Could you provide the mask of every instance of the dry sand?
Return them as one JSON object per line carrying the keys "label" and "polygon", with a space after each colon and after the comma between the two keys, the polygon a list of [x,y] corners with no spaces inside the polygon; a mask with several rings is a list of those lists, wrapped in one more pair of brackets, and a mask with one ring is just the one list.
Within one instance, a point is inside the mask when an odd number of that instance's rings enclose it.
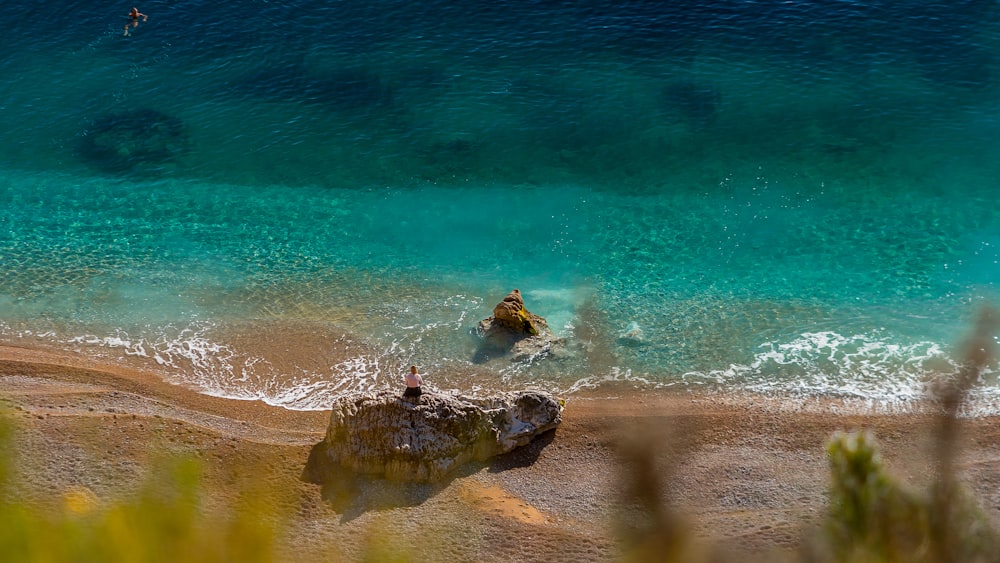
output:
{"label": "dry sand", "polygon": [[[568,398],[562,426],[531,445],[481,466],[471,467],[448,482],[432,486],[369,482],[346,498],[299,480],[311,446],[322,439],[329,413],[290,411],[256,402],[209,397],[159,380],[156,376],[49,352],[0,347],[0,407],[16,422],[16,495],[56,509],[66,494],[82,494],[102,504],[134,494],[152,465],[165,454],[192,454],[203,463],[205,510],[229,504],[241,493],[263,499],[281,527],[277,543],[278,559],[358,560],[365,546],[404,551],[426,561],[603,561],[617,558],[620,543],[615,522],[632,514],[619,508],[624,473],[619,454],[622,443],[640,443],[656,452],[663,499],[681,513],[693,539],[764,561],[793,552],[824,515],[828,468],[823,446],[833,431],[869,428],[880,441],[890,471],[914,486],[926,484],[931,468],[928,453],[934,418],[918,414],[852,414],[832,401],[782,399],[609,389]],[[1000,517],[1000,429],[995,418],[965,419],[960,469],[991,517]]]}

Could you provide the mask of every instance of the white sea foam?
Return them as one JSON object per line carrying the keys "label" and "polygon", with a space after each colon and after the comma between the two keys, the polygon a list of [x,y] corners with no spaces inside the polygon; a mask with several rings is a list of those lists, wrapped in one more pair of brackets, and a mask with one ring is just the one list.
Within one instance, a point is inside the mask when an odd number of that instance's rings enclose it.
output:
{"label": "white sea foam", "polygon": [[846,336],[831,331],[804,333],[788,342],[765,342],[749,364],[732,364],[726,368],[700,372],[683,373],[682,379],[693,384],[712,383],[761,392],[785,391],[798,393],[843,395],[878,400],[915,400],[925,396],[928,367],[932,360],[936,365],[955,366],[938,343],[924,341],[908,344],[887,342],[875,336],[860,334]]}
{"label": "white sea foam", "polygon": [[[924,341],[907,344],[887,342],[877,336],[861,334],[846,336],[830,331],[803,334],[787,342],[766,342],[749,364],[733,364],[724,369],[684,373],[681,380],[692,385],[710,385],[768,395],[783,395],[803,397],[839,397],[881,412],[891,412],[910,409],[930,396],[932,380],[955,377],[960,367],[939,343]],[[1000,414],[1000,388],[996,383],[996,372],[986,368],[981,374],[981,382],[970,392],[962,414],[972,416]]]}
{"label": "white sea foam", "polygon": [[668,387],[672,385],[669,383],[659,382],[649,378],[633,374],[631,369],[616,367],[612,367],[607,373],[589,376],[577,380],[561,391],[566,394],[573,394],[585,390],[591,390],[600,388],[603,384],[614,383],[618,384],[625,383],[638,387],[649,389]]}
{"label": "white sea foam", "polygon": [[[334,398],[343,394],[387,388],[394,384],[385,377],[382,359],[376,355],[362,354],[345,359],[329,367],[325,374],[299,369],[297,373],[290,373],[275,366],[267,359],[212,340],[209,335],[214,326],[210,323],[200,323],[179,330],[173,329],[164,330],[154,338],[133,337],[120,330],[108,336],[82,335],[71,337],[65,343],[84,348],[90,355],[112,360],[122,356],[148,359],[158,366],[163,377],[170,382],[190,386],[208,395],[243,400],[259,400],[268,404],[296,410],[314,410],[327,408]],[[386,353],[399,353],[397,346],[390,346]]]}
{"label": "white sea foam", "polygon": [[[543,370],[535,358],[490,369],[495,378],[469,383],[482,391],[512,385],[535,387],[567,395],[608,385],[627,384],[636,388],[697,387],[788,397],[837,397],[865,408],[887,412],[904,411],[927,397],[930,379],[955,375],[959,367],[939,343],[924,341],[905,344],[887,341],[878,335],[858,334],[847,336],[831,331],[803,333],[789,340],[762,343],[750,362],[702,372],[692,371],[676,377],[618,366],[568,382],[563,371],[547,369],[559,359],[546,360]],[[112,361],[148,361],[147,368],[157,369],[165,380],[192,387],[209,395],[255,401],[297,410],[325,409],[339,395],[397,387],[399,367],[419,353],[421,340],[428,336],[428,325],[415,326],[377,351],[367,348],[320,369],[274,365],[269,358],[213,340],[214,324],[204,321],[180,328],[169,326],[152,329],[153,335],[136,336],[119,329],[107,335],[83,334],[61,340],[69,348]],[[1000,415],[1000,390],[995,372],[986,371],[963,409],[964,416]],[[54,332],[16,329],[0,324],[0,331],[7,337],[57,339]]]}
{"label": "white sea foam", "polygon": [[235,367],[239,362],[239,354],[230,347],[211,340],[208,335],[212,327],[211,323],[200,323],[178,330],[168,327],[152,338],[131,335],[119,329],[110,335],[102,336],[89,334],[75,336],[66,340],[67,344],[83,347],[91,355],[114,360],[122,354],[127,357],[143,358],[155,362],[169,381],[194,387],[210,395],[244,399],[260,398],[244,384],[252,381],[253,365],[264,360],[257,358],[246,358],[242,370]]}

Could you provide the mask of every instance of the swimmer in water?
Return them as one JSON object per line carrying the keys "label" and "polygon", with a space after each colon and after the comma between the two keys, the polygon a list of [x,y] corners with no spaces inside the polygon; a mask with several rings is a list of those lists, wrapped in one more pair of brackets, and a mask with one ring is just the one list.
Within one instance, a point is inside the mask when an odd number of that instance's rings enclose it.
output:
{"label": "swimmer in water", "polygon": [[129,26],[133,27],[137,27],[139,23],[139,18],[141,17],[143,22],[148,21],[148,16],[139,12],[137,8],[133,7],[128,15],[129,21],[125,24],[124,29],[124,36],[129,36]]}

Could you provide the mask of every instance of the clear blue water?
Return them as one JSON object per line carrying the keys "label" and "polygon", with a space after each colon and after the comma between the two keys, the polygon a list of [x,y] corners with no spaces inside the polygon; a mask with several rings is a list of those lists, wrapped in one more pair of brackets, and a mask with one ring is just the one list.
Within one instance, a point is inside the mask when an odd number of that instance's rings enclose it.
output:
{"label": "clear blue water", "polygon": [[[1000,143],[1000,9],[995,2],[825,2],[731,1],[633,2],[286,2],[241,0],[227,3],[155,1],[138,6],[150,19],[122,36],[128,5],[104,12],[83,1],[5,8],[0,15],[0,323],[1,343],[59,349],[154,370],[164,378],[211,393],[306,409],[323,408],[338,392],[399,386],[403,368],[418,363],[433,386],[474,391],[536,386],[566,394],[620,380],[644,387],[693,386],[810,396],[836,395],[878,402],[914,400],[928,378],[953,369],[955,349],[981,305],[996,302],[1000,274]],[[569,345],[557,358],[476,363],[472,328],[514,287]],[[1000,397],[996,377],[989,373],[980,394],[986,404]]]}

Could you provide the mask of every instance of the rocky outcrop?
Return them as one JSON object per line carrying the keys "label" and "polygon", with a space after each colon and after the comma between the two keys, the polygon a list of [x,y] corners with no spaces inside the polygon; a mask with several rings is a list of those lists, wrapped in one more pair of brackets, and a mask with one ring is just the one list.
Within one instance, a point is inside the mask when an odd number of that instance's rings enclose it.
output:
{"label": "rocky outcrop", "polygon": [[564,340],[554,335],[549,328],[545,319],[528,311],[525,307],[522,295],[518,289],[514,289],[499,303],[494,308],[492,316],[481,321],[475,329],[475,334],[482,340],[474,358],[478,364],[499,356],[507,356],[513,361],[522,361],[542,357],[552,352],[554,348],[564,344]]}
{"label": "rocky outcrop", "polygon": [[539,331],[535,324],[539,322],[544,323],[544,320],[528,312],[524,305],[519,289],[513,289],[503,300],[494,307],[493,314],[494,322],[503,327],[516,333],[523,333],[529,335],[538,335]]}
{"label": "rocky outcrop", "polygon": [[336,478],[346,470],[356,475],[374,475],[394,480],[424,482],[438,481],[468,462],[485,460],[527,444],[535,437],[558,426],[561,421],[562,402],[543,392],[526,391],[518,393],[506,393],[483,399],[427,392],[419,398],[405,399],[394,393],[386,392],[348,396],[337,400],[332,407],[331,419],[325,439],[314,447],[303,476],[306,481],[321,484]]}

